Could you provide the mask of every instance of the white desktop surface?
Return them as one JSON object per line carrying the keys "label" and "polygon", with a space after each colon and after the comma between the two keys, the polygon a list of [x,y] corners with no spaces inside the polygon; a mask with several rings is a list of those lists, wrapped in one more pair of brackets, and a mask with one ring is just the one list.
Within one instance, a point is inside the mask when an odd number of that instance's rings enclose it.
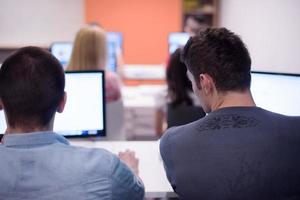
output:
{"label": "white desktop surface", "polygon": [[159,149],[159,141],[90,141],[70,140],[71,144],[75,146],[87,147],[92,148],[103,148],[113,153],[118,154],[118,152],[128,149],[136,152],[136,156],[139,160],[139,175],[143,181],[145,187],[146,197],[149,198],[177,197],[174,192],[168,181],[164,170],[163,163],[160,156]]}

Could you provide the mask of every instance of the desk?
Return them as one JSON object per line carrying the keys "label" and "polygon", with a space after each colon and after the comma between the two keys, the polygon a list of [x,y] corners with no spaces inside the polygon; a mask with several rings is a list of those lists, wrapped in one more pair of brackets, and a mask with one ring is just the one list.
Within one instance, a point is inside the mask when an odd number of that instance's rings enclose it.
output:
{"label": "desk", "polygon": [[162,161],[160,156],[159,149],[159,141],[89,141],[71,140],[71,145],[78,146],[94,148],[103,148],[108,150],[116,154],[120,151],[128,149],[132,150],[136,152],[136,156],[139,160],[139,174],[144,183],[146,193],[145,198],[159,198],[176,197],[176,196],[166,177]]}

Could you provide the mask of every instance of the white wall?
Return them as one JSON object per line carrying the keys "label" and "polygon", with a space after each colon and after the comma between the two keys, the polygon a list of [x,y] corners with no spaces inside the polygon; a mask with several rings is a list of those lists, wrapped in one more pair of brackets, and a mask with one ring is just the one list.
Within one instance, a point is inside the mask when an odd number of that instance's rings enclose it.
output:
{"label": "white wall", "polygon": [[84,22],[84,0],[0,0],[0,47],[18,47],[28,45],[48,46],[54,41],[58,41],[73,40],[76,33]]}
{"label": "white wall", "polygon": [[300,74],[300,0],[220,0],[220,25],[230,29],[242,37],[243,41],[247,44],[249,50],[252,58],[252,70],[298,73]]}

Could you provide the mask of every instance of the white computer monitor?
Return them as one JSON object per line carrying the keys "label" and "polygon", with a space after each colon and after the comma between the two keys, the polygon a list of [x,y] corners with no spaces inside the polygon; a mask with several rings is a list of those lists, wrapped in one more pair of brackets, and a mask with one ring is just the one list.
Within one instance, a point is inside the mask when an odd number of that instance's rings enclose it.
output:
{"label": "white computer monitor", "polygon": [[291,116],[300,116],[300,75],[292,74],[266,73],[268,72],[252,72],[251,90],[252,94],[257,106],[258,106],[267,110],[278,113]]}
{"label": "white computer monitor", "polygon": [[[121,54],[122,50],[123,42],[123,38],[122,33],[118,32],[107,32],[107,45],[108,53],[107,66],[108,70],[116,72],[117,68],[117,55]],[[68,41],[60,42],[53,42],[50,48],[51,53],[58,59],[63,66],[65,68],[66,68],[70,60],[73,46],[73,42]]]}
{"label": "white computer monitor", "polygon": [[68,64],[71,57],[72,50],[73,46],[72,42],[53,42],[50,48],[51,53],[58,59],[63,67],[66,68]]}
{"label": "white computer monitor", "polygon": [[[63,113],[56,113],[54,124],[54,131],[58,133],[67,137],[76,137],[99,136],[106,136],[105,119],[105,110],[104,77],[104,71],[97,71],[85,72],[79,71],[81,72],[66,72],[66,79],[65,90],[67,94],[67,102]],[[6,125],[3,111],[0,111],[0,133],[4,133],[6,129]]]}
{"label": "white computer monitor", "polygon": [[122,33],[118,32],[108,32],[107,35],[108,56],[107,65],[109,70],[115,72],[117,71],[117,56],[121,54],[122,53],[123,45],[123,38]]}
{"label": "white computer monitor", "polygon": [[171,54],[177,49],[183,47],[187,42],[190,37],[188,33],[182,32],[173,32],[171,33],[170,33],[168,38],[169,52]]}

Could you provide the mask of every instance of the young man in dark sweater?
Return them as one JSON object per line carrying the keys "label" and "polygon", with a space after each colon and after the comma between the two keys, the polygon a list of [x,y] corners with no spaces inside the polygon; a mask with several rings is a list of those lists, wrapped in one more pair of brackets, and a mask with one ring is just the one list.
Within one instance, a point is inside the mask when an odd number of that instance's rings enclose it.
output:
{"label": "young man in dark sweater", "polygon": [[256,106],[250,91],[251,75],[251,60],[247,49],[239,37],[225,28],[210,28],[190,39],[184,49],[182,57],[188,68],[188,75],[193,85],[193,89],[208,116],[189,124],[169,129],[162,137],[160,145],[161,154],[169,181],[180,199],[204,199],[208,200],[229,199],[239,199],[243,200],[252,199],[300,199],[300,117],[290,117],[270,112]]}

